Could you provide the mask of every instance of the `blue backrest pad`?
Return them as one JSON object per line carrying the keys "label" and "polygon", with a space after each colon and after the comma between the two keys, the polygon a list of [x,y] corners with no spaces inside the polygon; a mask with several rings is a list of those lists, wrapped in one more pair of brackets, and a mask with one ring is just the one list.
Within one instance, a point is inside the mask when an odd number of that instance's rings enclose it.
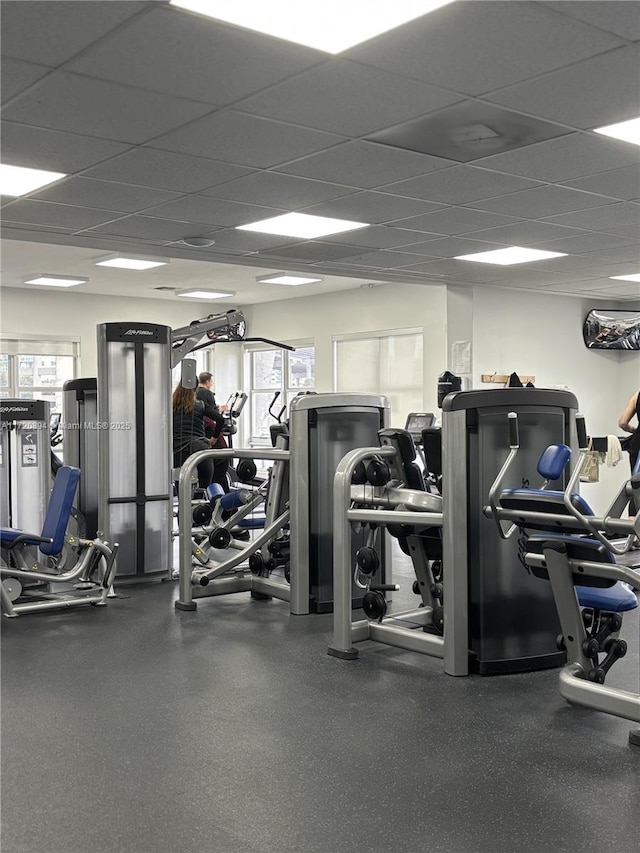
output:
{"label": "blue backrest pad", "polygon": [[538,462],[537,469],[539,474],[546,479],[553,481],[559,479],[562,475],[569,459],[571,455],[571,449],[566,445],[563,444],[559,445],[549,445],[543,452]]}
{"label": "blue backrest pad", "polygon": [[57,472],[52,490],[42,531],[42,536],[53,540],[54,542],[40,545],[40,550],[43,554],[51,556],[58,555],[62,550],[66,530],[71,513],[80,475],[80,469],[69,466],[62,466]]}

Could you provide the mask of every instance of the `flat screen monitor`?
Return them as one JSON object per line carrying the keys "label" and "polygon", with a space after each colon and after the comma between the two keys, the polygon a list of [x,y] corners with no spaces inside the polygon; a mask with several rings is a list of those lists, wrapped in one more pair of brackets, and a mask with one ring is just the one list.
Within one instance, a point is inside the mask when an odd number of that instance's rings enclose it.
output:
{"label": "flat screen monitor", "polygon": [[584,342],[587,347],[593,349],[640,350],[640,309],[632,310],[608,310],[592,309],[586,317],[583,329]]}
{"label": "flat screen monitor", "polygon": [[421,441],[421,434],[423,429],[433,426],[435,415],[432,413],[417,413],[413,412],[408,415],[405,426],[405,429],[414,436],[418,436]]}

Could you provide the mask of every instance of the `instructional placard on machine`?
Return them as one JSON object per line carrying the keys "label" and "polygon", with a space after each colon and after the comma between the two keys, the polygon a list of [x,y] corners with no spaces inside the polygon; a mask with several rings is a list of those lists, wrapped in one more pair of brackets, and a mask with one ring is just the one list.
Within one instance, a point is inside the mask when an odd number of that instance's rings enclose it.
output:
{"label": "instructional placard on machine", "polygon": [[28,467],[37,466],[38,462],[37,446],[35,442],[35,438],[33,433],[29,432],[22,435],[21,438],[21,463],[22,467]]}

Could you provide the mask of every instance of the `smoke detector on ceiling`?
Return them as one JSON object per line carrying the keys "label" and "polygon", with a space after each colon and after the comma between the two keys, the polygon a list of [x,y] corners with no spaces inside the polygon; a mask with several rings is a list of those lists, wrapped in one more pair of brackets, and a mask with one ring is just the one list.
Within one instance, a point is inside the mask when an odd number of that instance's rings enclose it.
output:
{"label": "smoke detector on ceiling", "polygon": [[207,238],[201,237],[184,237],[179,242],[189,247],[194,248],[206,248],[211,246],[215,244],[215,240]]}

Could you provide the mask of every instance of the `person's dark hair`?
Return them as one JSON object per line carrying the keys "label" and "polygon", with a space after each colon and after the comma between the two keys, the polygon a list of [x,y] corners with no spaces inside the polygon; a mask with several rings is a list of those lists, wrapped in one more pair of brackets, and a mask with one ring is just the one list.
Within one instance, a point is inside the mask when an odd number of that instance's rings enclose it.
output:
{"label": "person's dark hair", "polygon": [[199,374],[198,378],[199,384],[203,385],[212,380],[213,377],[211,373],[206,371],[204,371]]}
{"label": "person's dark hair", "polygon": [[190,413],[194,410],[197,397],[195,389],[184,388],[180,383],[173,392],[172,403],[174,411],[182,411],[186,413]]}

